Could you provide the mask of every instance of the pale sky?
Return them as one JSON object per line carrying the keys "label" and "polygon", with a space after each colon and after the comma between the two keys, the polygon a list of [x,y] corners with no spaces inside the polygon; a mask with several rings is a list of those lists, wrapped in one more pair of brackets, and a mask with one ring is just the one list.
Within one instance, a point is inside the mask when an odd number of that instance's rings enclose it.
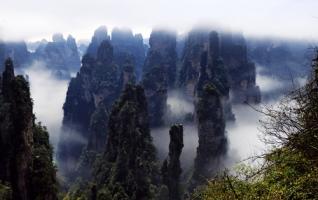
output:
{"label": "pale sky", "polygon": [[15,39],[34,40],[40,39],[44,37],[48,39],[54,32],[60,32],[66,35],[71,34],[78,39],[90,39],[95,29],[101,25],[105,25],[110,29],[115,26],[123,26],[132,28],[134,32],[142,32],[147,38],[153,26],[165,26],[175,29],[180,32],[187,30],[192,26],[198,24],[211,24],[236,31],[242,32],[246,35],[285,37],[299,39],[318,39],[318,0],[200,0],[84,0],[0,0],[0,39],[11,40]]}

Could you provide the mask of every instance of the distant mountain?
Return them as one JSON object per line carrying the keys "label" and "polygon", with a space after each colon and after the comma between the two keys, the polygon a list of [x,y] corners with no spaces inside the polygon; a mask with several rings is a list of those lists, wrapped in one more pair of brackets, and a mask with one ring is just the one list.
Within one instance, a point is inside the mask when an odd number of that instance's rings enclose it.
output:
{"label": "distant mountain", "polygon": [[[0,41],[0,63],[4,63],[7,58],[10,57],[13,61],[14,66],[18,69],[21,68],[25,67],[29,64],[30,64],[31,59],[31,55],[29,51],[27,50],[27,46],[25,42],[22,41],[18,42],[8,42]],[[3,65],[0,65],[0,72],[2,72],[4,70]]]}
{"label": "distant mountain", "polygon": [[70,76],[70,72],[77,72],[80,67],[80,58],[76,42],[74,38],[70,34],[66,40],[64,39],[62,34],[54,34],[52,38],[52,42],[41,41],[41,42],[35,51],[32,55],[33,60],[43,61],[47,67],[52,70],[55,75],[60,76]]}

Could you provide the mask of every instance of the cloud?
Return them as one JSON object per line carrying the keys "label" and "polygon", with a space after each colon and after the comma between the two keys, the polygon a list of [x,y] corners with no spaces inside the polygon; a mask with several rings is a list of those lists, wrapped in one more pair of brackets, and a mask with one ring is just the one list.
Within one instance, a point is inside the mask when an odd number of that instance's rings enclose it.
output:
{"label": "cloud", "polygon": [[268,1],[256,0],[252,1],[248,0],[177,0],[173,1],[169,0],[137,0],[133,1],[129,0],[103,1],[98,0],[84,1],[72,0],[64,1],[60,0],[52,1],[45,1],[31,0],[27,1],[11,0],[4,0],[1,4],[0,10],[1,14],[0,23],[3,30],[3,37],[10,38],[38,39],[42,37],[48,37],[54,32],[71,33],[80,39],[85,38],[90,38],[94,29],[100,25],[104,24],[111,28],[115,26],[130,26],[137,32],[141,32],[148,37],[151,28],[157,25],[162,25],[175,28],[179,31],[185,31],[197,23],[203,22],[210,24],[219,25],[236,30],[240,30],[249,35],[270,35],[287,37],[308,38],[313,38],[317,39],[318,32],[316,7],[318,6],[318,2],[314,0],[296,1],[298,0],[266,0]]}
{"label": "cloud", "polygon": [[236,117],[236,121],[233,123],[227,123],[226,127],[229,146],[228,154],[230,158],[235,160],[231,160],[235,162],[241,161],[250,157],[258,155],[264,151],[265,147],[264,143],[260,140],[261,134],[260,129],[259,131],[260,125],[259,120],[263,118],[262,114],[254,110],[252,107],[244,105],[235,105],[231,108],[233,108],[233,112]]}
{"label": "cloud", "polygon": [[63,117],[63,112],[62,108],[65,100],[68,84],[68,80],[60,80],[55,78],[51,75],[51,71],[47,69],[45,63],[36,61],[32,63],[32,65],[25,69],[24,73],[28,75],[30,84],[31,96],[34,102],[34,112],[37,118],[37,121],[42,121],[43,125],[47,126],[50,136],[50,140],[55,148],[59,138],[61,125]]}
{"label": "cloud", "polygon": [[260,86],[261,86],[261,91],[267,93],[273,91],[284,89],[286,87],[285,83],[278,80],[277,78],[263,75],[262,74],[258,74],[256,80],[256,84]]}

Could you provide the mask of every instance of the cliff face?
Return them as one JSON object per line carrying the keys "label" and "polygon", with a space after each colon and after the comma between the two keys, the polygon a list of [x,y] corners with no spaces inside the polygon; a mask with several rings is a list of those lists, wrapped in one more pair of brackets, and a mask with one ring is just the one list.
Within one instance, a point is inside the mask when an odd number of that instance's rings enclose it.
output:
{"label": "cliff face", "polygon": [[234,36],[230,34],[223,34],[221,37],[221,46],[220,53],[223,59],[229,73],[229,78],[232,94],[232,103],[242,103],[246,102],[253,103],[259,103],[261,99],[260,98],[260,92],[259,88],[256,84],[256,73],[255,64],[248,59],[247,54],[247,48],[245,40],[242,35]]}
{"label": "cliff face", "polygon": [[197,87],[203,87],[204,84],[208,83],[212,83],[217,89],[220,93],[221,97],[221,101],[223,105],[225,117],[228,120],[234,120],[234,114],[232,113],[231,104],[229,99],[230,87],[228,71],[220,55],[220,42],[218,34],[215,32],[207,32],[200,30],[196,30],[191,32],[190,32],[185,44],[182,66],[180,73],[179,84],[184,90],[188,97],[191,99],[195,96]]}
{"label": "cliff face", "polygon": [[31,175],[30,166],[32,166],[32,157],[31,150],[33,141],[32,124],[33,120],[32,111],[32,103],[30,97],[28,85],[26,81],[21,77],[15,77],[14,74],[12,59],[8,59],[5,63],[5,70],[3,73],[2,92],[3,104],[1,107],[5,110],[1,113],[2,117],[1,124],[1,154],[0,159],[3,159],[1,163],[1,179],[10,182],[12,185],[14,199],[28,199],[29,194],[28,187],[29,182],[28,177]]}
{"label": "cliff face", "polygon": [[195,89],[198,79],[200,71],[201,66],[200,61],[201,63],[201,57],[203,52],[207,50],[207,44],[208,36],[205,31],[198,30],[194,30],[190,32],[189,32],[188,36],[187,36],[183,52],[182,59],[182,66],[180,71],[180,75],[178,85],[185,90],[185,92],[189,97],[193,97],[195,93]]}
{"label": "cliff face", "polygon": [[[56,199],[56,190],[54,188],[56,183],[55,178],[55,170],[52,161],[52,151],[47,138],[40,138],[43,132],[36,132],[37,125],[34,122],[34,118],[32,110],[32,101],[30,97],[29,85],[22,76],[15,77],[14,73],[13,64],[11,59],[7,59],[5,63],[5,71],[3,72],[0,96],[0,177],[1,182],[8,182],[12,188],[12,199],[22,200],[41,199],[43,194],[41,189],[45,190],[47,199],[52,200]],[[36,185],[37,190],[33,190],[34,183],[38,183],[36,179],[41,179],[41,186]],[[41,170],[49,176],[45,177],[34,177],[35,174],[42,175]],[[46,147],[42,149],[37,148],[45,141]],[[48,159],[44,164],[40,164],[41,159]]]}
{"label": "cliff face", "polygon": [[149,42],[150,48],[149,48],[143,71],[146,73],[150,72],[154,66],[159,65],[164,70],[167,75],[167,84],[169,88],[173,88],[175,83],[176,77],[176,64],[177,60],[176,43],[176,33],[163,30],[153,30],[150,37]]}
{"label": "cliff face", "polygon": [[111,107],[117,97],[127,84],[135,83],[136,79],[135,72],[135,65],[140,64],[143,60],[144,52],[142,40],[139,36],[133,36],[131,31],[115,29],[112,33],[112,40],[109,39],[106,28],[100,26],[95,32],[86,54],[83,56],[81,69],[75,78],[71,80],[64,106],[63,133],[59,147],[58,157],[65,172],[73,171],[85,146],[87,151],[92,151],[99,153],[104,150],[106,143],[108,118]]}
{"label": "cliff face", "polygon": [[180,177],[182,172],[180,160],[180,156],[182,151],[183,146],[183,126],[181,125],[173,125],[170,130],[169,132],[170,136],[169,153],[168,159],[164,160],[163,165],[161,169],[162,177],[163,181],[162,179],[163,184],[167,186],[168,190],[168,192],[169,200],[174,200],[183,199],[181,198],[180,187]]}
{"label": "cliff face", "polygon": [[[91,138],[90,147],[96,150],[101,150],[101,143],[106,144],[106,129],[104,133],[96,133],[96,129],[95,124],[100,122],[96,122],[96,117],[101,116],[107,117],[107,113],[115,99],[117,98],[119,91],[118,87],[119,85],[117,77],[118,77],[118,69],[113,60],[113,48],[108,40],[104,40],[101,44],[97,52],[97,58],[95,59],[88,54],[83,57],[81,70],[76,77],[71,80],[68,90],[66,100],[64,105],[63,134],[61,137],[59,148],[58,157],[63,165],[66,164],[65,169],[67,170],[73,170],[80,155],[83,148],[88,142],[89,138]],[[99,134],[102,138],[90,134]],[[101,119],[106,121],[108,119]],[[92,114],[94,117],[92,120]]]}
{"label": "cliff face", "polygon": [[162,125],[164,121],[163,118],[167,105],[167,90],[174,87],[175,80],[176,74],[176,62],[177,58],[176,49],[176,37],[174,33],[167,32],[158,30],[152,32],[150,39],[150,45],[144,67],[143,72],[143,78],[142,83],[145,89],[145,93],[147,98],[150,117],[150,126],[157,126]]}
{"label": "cliff face", "polygon": [[102,26],[97,29],[96,29],[89,45],[86,51],[86,54],[90,55],[91,57],[96,58],[98,49],[101,43],[105,40],[110,40],[110,39],[107,32],[107,28],[104,26]]}
{"label": "cliff face", "polygon": [[[185,91],[190,97],[194,95],[195,90],[202,64],[202,57],[207,57],[207,58],[203,65],[214,66],[215,70],[215,73],[208,73],[209,76],[214,76],[213,79],[219,79],[219,81],[214,81],[215,85],[225,98],[225,101],[229,96],[229,88],[232,93],[232,103],[242,103],[247,102],[256,103],[260,103],[260,92],[258,87],[255,82],[256,75],[255,70],[255,65],[247,57],[246,43],[245,42],[243,36],[234,38],[229,34],[221,34],[219,39],[218,35],[212,34],[205,30],[195,30],[190,32],[186,40],[184,51],[182,58],[182,67],[180,72],[179,85],[185,89]],[[226,107],[225,105],[225,110],[230,110]],[[210,54],[214,51],[214,55]],[[215,77],[216,74],[219,77]]]}
{"label": "cliff face", "polygon": [[198,87],[196,106],[196,112],[199,140],[199,145],[197,148],[197,155],[195,159],[194,170],[190,184],[190,191],[195,187],[204,183],[208,179],[212,177],[218,170],[222,163],[222,158],[225,156],[227,148],[227,140],[225,134],[225,120],[223,115],[222,106],[220,95],[215,86],[211,84],[206,84],[199,88]]}
{"label": "cliff face", "polygon": [[96,179],[98,186],[99,193],[106,190],[109,191],[109,198],[112,199],[152,199],[153,195],[151,189],[153,182],[153,175],[155,167],[155,149],[152,143],[149,126],[147,106],[146,99],[142,87],[138,86],[127,85],[120,98],[114,105],[111,112],[108,125],[108,136],[106,150],[103,158],[96,172]]}
{"label": "cliff face", "polygon": [[138,80],[141,78],[142,68],[143,65],[145,60],[145,47],[143,43],[143,38],[141,34],[139,34],[133,35],[132,31],[129,29],[124,29],[114,28],[112,31],[111,38],[111,42],[114,48],[114,58],[115,62],[119,65],[120,69],[120,71],[123,71],[124,66],[128,63],[129,63],[135,67],[135,73]]}

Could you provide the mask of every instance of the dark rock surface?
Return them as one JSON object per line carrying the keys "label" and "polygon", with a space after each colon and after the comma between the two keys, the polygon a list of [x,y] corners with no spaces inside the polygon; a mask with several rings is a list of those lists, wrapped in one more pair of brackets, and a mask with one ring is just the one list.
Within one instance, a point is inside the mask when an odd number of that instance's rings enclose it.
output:
{"label": "dark rock surface", "polygon": [[121,71],[125,64],[129,61],[135,68],[135,73],[138,80],[141,78],[142,73],[142,69],[145,59],[145,49],[142,35],[140,34],[133,35],[132,31],[129,29],[125,28],[119,29],[121,28],[114,28],[112,31],[111,38],[111,42],[114,48],[114,58],[115,62],[119,65]]}
{"label": "dark rock surface", "polygon": [[220,53],[229,74],[229,80],[232,93],[232,103],[244,103],[246,102],[251,103],[258,103],[261,101],[260,90],[256,83],[256,71],[255,64],[249,59],[248,59],[246,42],[242,35],[222,34],[221,39]]}
{"label": "dark rock surface", "polygon": [[167,186],[169,194],[169,200],[175,200],[182,199],[181,197],[180,186],[180,177],[182,172],[180,160],[180,156],[184,145],[183,142],[183,126],[178,124],[176,124],[171,127],[169,132],[170,136],[169,153],[168,158],[164,160],[163,165],[161,169],[163,184]]}
{"label": "dark rock surface", "polygon": [[[205,30],[192,30],[189,34],[186,40],[181,69],[179,79],[179,85],[191,101],[195,95],[197,87],[202,87],[203,84],[209,83],[213,83],[220,93],[224,110],[225,118],[228,120],[234,120],[235,118],[232,112],[230,100],[229,101],[230,87],[229,76],[228,71],[220,54],[220,42],[218,34],[214,31],[210,32],[206,32]],[[199,76],[201,76],[201,80],[199,82]]]}
{"label": "dark rock surface", "polygon": [[110,199],[115,199],[128,198],[133,200],[142,199],[152,199],[153,195],[154,195],[151,189],[154,183],[155,157],[155,149],[152,143],[152,138],[150,133],[148,117],[147,104],[143,88],[140,86],[127,85],[120,98],[114,105],[110,115],[108,127],[108,136],[106,150],[103,158],[97,170],[97,181],[99,190],[107,189],[110,195]]}
{"label": "dark rock surface", "polygon": [[97,127],[95,127],[96,123],[102,127],[105,126],[95,119],[101,117],[102,121],[107,122],[107,114],[113,103],[119,94],[118,69],[117,65],[114,64],[113,59],[113,48],[108,40],[104,40],[101,44],[97,52],[97,58],[95,59],[88,54],[85,55],[82,60],[82,67],[76,77],[71,80],[68,90],[66,100],[64,106],[63,132],[60,141],[58,152],[58,158],[61,164],[66,171],[73,171],[84,147],[89,143],[89,147],[95,150],[101,150],[103,145],[101,144],[106,144],[106,130],[103,132],[96,132]]}
{"label": "dark rock surface", "polygon": [[2,77],[0,96],[0,183],[9,183],[12,190],[12,199],[21,200],[46,199],[51,200],[56,200],[57,198],[55,171],[53,164],[52,152],[52,148],[49,143],[48,134],[45,128],[40,125],[34,123],[35,118],[33,114],[33,104],[30,95],[29,83],[21,76],[14,76],[13,62],[10,58],[5,61],[5,68]]}
{"label": "dark rock surface", "polygon": [[97,56],[97,52],[99,47],[104,40],[110,40],[110,39],[107,32],[107,28],[104,26],[102,26],[98,28],[94,31],[94,34],[91,40],[91,42],[87,48],[86,53],[87,55],[88,53],[91,57],[96,58]]}
{"label": "dark rock surface", "polygon": [[197,149],[197,154],[195,160],[194,166],[194,170],[190,184],[190,191],[197,186],[205,183],[208,179],[213,177],[218,171],[222,165],[222,160],[225,156],[227,151],[227,139],[225,135],[225,120],[223,114],[222,104],[221,101],[220,94],[214,85],[210,84],[206,84],[199,88],[198,89],[196,105],[196,114],[198,130],[199,142]]}
{"label": "dark rock surface", "polygon": [[155,30],[151,33],[150,40],[150,47],[146,59],[143,71],[143,76],[142,83],[145,89],[145,93],[147,98],[150,117],[150,126],[158,126],[163,124],[164,122],[163,116],[166,111],[167,107],[167,92],[169,88],[173,88],[175,83],[176,75],[176,63],[177,59],[176,46],[176,38],[175,33],[173,33],[161,30]]}

